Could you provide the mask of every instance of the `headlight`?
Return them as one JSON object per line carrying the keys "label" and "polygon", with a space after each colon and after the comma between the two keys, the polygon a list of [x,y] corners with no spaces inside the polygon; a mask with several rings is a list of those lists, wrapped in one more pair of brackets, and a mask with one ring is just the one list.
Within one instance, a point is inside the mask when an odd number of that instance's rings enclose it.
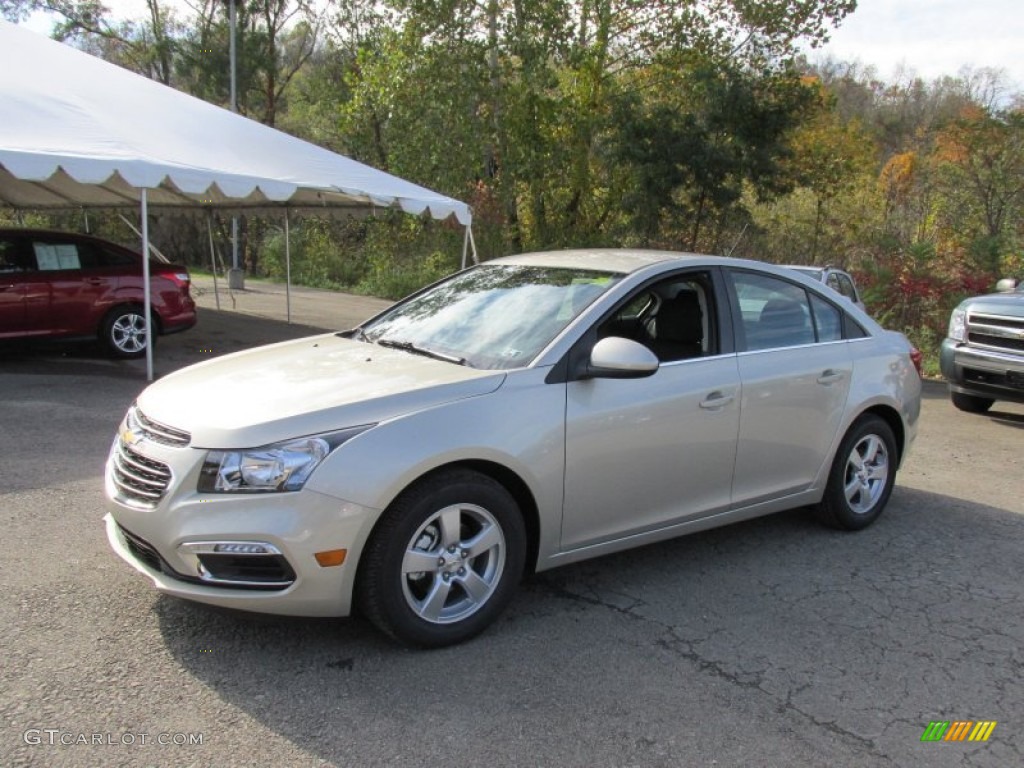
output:
{"label": "headlight", "polygon": [[199,492],[208,493],[282,492],[300,490],[317,466],[336,448],[373,425],[364,425],[339,432],[301,438],[258,448],[237,450],[210,450],[205,458],[198,485]]}
{"label": "headlight", "polygon": [[948,331],[948,337],[958,342],[964,342],[966,339],[966,311],[961,309],[955,309],[951,315]]}

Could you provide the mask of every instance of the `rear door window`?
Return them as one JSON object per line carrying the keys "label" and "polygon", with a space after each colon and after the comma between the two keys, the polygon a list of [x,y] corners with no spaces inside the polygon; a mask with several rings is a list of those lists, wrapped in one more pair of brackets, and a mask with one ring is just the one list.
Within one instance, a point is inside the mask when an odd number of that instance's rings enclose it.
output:
{"label": "rear door window", "polygon": [[38,269],[44,271],[78,270],[82,268],[78,245],[72,243],[37,241],[32,242],[32,247]]}
{"label": "rear door window", "polygon": [[733,281],[741,315],[741,323],[746,339],[746,348],[751,351],[815,343],[815,332],[807,293],[802,287],[784,280],[756,273],[738,271],[732,273]]}

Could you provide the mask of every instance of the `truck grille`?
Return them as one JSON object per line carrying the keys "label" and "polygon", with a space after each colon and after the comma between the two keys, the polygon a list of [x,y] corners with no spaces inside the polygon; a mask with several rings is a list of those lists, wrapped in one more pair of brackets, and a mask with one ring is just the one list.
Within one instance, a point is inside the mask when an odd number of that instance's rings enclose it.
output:
{"label": "truck grille", "polygon": [[169,467],[163,463],[144,456],[131,448],[122,438],[118,437],[112,456],[111,467],[112,479],[117,488],[120,499],[130,506],[148,509],[154,508],[167,491],[172,475]]}
{"label": "truck grille", "polygon": [[1024,319],[1020,318],[986,314],[971,313],[968,318],[967,338],[969,343],[997,349],[1019,352],[1024,351]]}

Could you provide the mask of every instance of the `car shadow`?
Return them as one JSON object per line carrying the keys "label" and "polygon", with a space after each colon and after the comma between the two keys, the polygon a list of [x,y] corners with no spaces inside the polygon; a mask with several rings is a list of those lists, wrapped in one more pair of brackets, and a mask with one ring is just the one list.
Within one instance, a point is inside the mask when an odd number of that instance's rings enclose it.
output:
{"label": "car shadow", "polygon": [[[689,689],[718,685],[720,695],[758,702],[781,715],[830,721],[838,739],[849,710],[875,711],[888,725],[863,737],[898,763],[907,764],[924,716],[941,704],[998,719],[995,690],[1017,685],[1024,593],[1018,569],[1024,514],[898,486],[886,514],[868,530],[851,534],[820,527],[804,509],[771,516],[557,569],[527,578],[508,612],[482,636],[461,646],[433,651],[406,650],[377,633],[363,619],[319,620],[262,617],[217,610],[162,597],[154,605],[164,643],[183,669],[233,705],[322,760],[341,765],[354,756],[447,754],[449,761],[474,763],[492,733],[515,728],[537,735],[532,744],[551,743],[553,765],[565,754],[564,734],[553,734],[549,718],[588,724],[596,713],[628,710],[630,723],[653,722],[663,716],[666,680],[678,688],[670,705],[683,707]],[[598,717],[593,728],[580,725],[572,738],[601,737]]]}
{"label": "car shadow", "polygon": [[[973,418],[987,418],[991,421],[1002,425],[1020,428],[1024,428],[1024,414],[1006,409],[1006,403],[998,400],[989,411],[983,414],[969,414]],[[949,401],[949,393],[948,386],[944,381],[936,380],[924,380],[922,390],[922,399],[934,401]],[[948,407],[953,411],[957,411],[950,401]]]}
{"label": "car shadow", "polygon": [[[158,337],[153,352],[155,378],[194,363],[257,346],[323,333],[331,330],[306,325],[290,324],[268,318],[228,311],[199,308],[197,325],[186,331]],[[116,378],[135,378],[145,382],[146,362],[144,357],[132,359],[116,359],[97,341],[21,340],[0,344],[0,373],[67,376],[108,376]]]}

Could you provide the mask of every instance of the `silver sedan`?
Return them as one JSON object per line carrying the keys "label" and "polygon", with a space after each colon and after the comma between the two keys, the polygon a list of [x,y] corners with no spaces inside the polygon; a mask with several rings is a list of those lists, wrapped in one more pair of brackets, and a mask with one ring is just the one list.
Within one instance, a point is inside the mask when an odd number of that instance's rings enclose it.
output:
{"label": "silver sedan", "polygon": [[214,359],[165,377],[144,391],[123,420],[107,461],[108,537],[113,549],[165,593],[212,604],[272,613],[341,616],[358,609],[382,630],[402,642],[427,647],[458,643],[484,630],[507,605],[524,574],[790,508],[810,506],[825,523],[846,530],[864,529],[881,515],[917,429],[921,384],[912,345],[821,284],[784,268],[728,258],[651,251],[589,250],[532,254],[489,261],[421,291],[353,330],[297,340]]}

